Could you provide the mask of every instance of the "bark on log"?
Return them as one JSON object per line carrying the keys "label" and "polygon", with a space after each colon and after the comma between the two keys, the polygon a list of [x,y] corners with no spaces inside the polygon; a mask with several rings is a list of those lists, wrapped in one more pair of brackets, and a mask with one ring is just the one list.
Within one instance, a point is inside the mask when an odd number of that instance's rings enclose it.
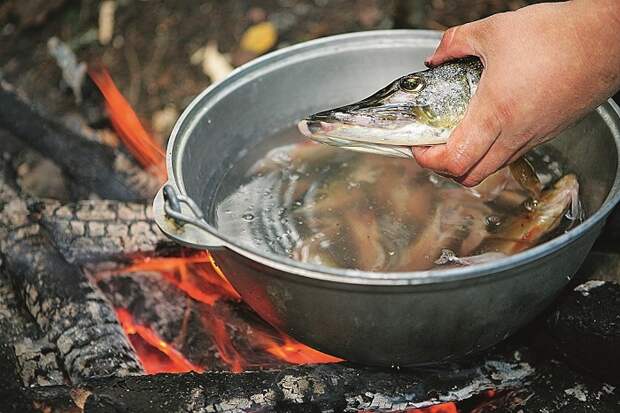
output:
{"label": "bark on log", "polygon": [[29,221],[27,205],[15,188],[11,186],[6,166],[2,162],[0,170],[0,251],[3,257],[4,268],[34,319],[49,341],[57,346],[66,372],[75,384],[89,377],[116,375],[143,374],[142,367],[116,318],[114,311],[100,291],[92,286],[84,273],[77,267],[67,262],[58,252],[40,226]]}
{"label": "bark on log", "polygon": [[32,386],[60,385],[65,383],[64,375],[57,360],[57,351],[56,346],[49,342],[43,333],[21,304],[14,293],[13,287],[8,277],[4,272],[0,270],[0,343],[14,361],[10,366],[6,364],[0,364],[2,371],[6,372],[13,368],[16,381],[27,387]]}
{"label": "bark on log", "polygon": [[150,205],[138,203],[128,203],[104,200],[84,201],[65,205],[51,201],[46,201],[35,215],[38,221],[47,231],[54,244],[68,262],[82,265],[111,260],[122,261],[135,254],[150,255],[165,249],[179,249],[178,245],[166,238],[154,222]]}
{"label": "bark on log", "polygon": [[138,201],[152,198],[159,186],[157,179],[140,168],[125,155],[106,146],[86,139],[63,125],[43,116],[17,96],[7,85],[0,83],[0,127],[9,130],[12,134],[37,151],[51,159],[61,167],[66,174],[82,187],[107,199],[127,201]]}
{"label": "bark on log", "polygon": [[355,368],[339,364],[312,366],[298,366],[276,371],[247,372],[243,373],[165,374],[117,379],[90,380],[78,389],[60,386],[40,392],[36,389],[29,389],[29,397],[43,406],[47,404],[54,406],[55,400],[66,400],[70,394],[80,394],[86,411],[148,411],[152,413],[176,411],[207,412],[234,412],[267,411],[332,412],[337,411],[356,412],[365,410],[393,412],[467,398],[479,392],[489,389],[515,388],[522,385],[533,372],[529,365],[511,360],[495,359],[477,360],[470,365],[455,366],[450,369],[412,373]]}

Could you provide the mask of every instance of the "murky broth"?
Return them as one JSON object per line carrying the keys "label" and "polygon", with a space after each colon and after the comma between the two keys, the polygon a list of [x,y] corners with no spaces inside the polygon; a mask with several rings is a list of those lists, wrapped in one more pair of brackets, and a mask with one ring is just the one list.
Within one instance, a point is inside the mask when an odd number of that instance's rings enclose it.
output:
{"label": "murky broth", "polygon": [[[235,163],[220,186],[213,213],[218,230],[240,243],[252,248],[289,257],[299,261],[333,267],[374,271],[415,271],[458,262],[458,257],[468,257],[497,252],[508,254],[513,242],[524,242],[520,234],[515,235],[514,228],[527,228],[537,217],[533,208],[536,204],[518,184],[507,169],[500,171],[475,188],[466,188],[418,166],[414,161],[353,152],[307,141],[293,127],[267,139]],[[547,187],[563,175],[561,164],[539,149],[528,155],[540,179]],[[522,251],[566,229],[576,221],[565,218],[562,211],[560,225],[534,242],[517,248]]]}

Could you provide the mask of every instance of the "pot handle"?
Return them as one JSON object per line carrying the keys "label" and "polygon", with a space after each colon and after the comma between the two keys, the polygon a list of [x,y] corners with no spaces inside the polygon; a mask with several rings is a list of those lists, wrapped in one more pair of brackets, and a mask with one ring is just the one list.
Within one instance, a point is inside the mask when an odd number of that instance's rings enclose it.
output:
{"label": "pot handle", "polygon": [[219,249],[223,248],[223,242],[211,234],[211,230],[204,218],[203,213],[196,203],[189,197],[178,193],[172,184],[166,183],[158,192],[154,199],[153,206],[154,219],[161,230],[170,238],[180,243],[194,248],[215,249]]}

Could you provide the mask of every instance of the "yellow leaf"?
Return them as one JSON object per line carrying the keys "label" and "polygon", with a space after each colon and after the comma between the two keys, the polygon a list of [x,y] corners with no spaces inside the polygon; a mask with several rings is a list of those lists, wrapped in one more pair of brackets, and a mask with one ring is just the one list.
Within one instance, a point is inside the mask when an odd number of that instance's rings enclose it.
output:
{"label": "yellow leaf", "polygon": [[257,54],[263,54],[272,48],[277,43],[277,31],[274,25],[270,22],[263,22],[258,24],[257,24],[250,27],[246,30],[241,39],[240,45],[242,49],[253,52]]}

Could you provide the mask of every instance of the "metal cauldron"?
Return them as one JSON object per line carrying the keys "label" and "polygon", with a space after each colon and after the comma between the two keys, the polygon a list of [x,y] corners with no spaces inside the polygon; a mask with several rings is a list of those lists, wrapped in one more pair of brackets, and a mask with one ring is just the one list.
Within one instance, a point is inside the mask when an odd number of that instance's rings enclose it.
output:
{"label": "metal cauldron", "polygon": [[212,205],[216,188],[229,168],[259,140],[311,113],[363,98],[399,76],[423,68],[423,60],[438,44],[440,33],[428,31],[375,31],[329,37],[283,49],[256,60],[232,73],[228,78],[200,94],[185,111],[175,127],[167,149],[168,183],[155,199],[154,206],[157,222],[168,236],[189,246],[209,249],[215,261],[246,302],[267,321],[304,343],[324,352],[357,362],[375,365],[408,365],[434,363],[470,354],[499,342],[539,314],[571,279],[589,251],[610,212],[619,200],[618,157],[620,126],[618,107],[610,100],[549,145],[560,151],[580,178],[582,200],[590,215],[584,223],[565,234],[520,254],[478,266],[422,272],[396,273],[376,273],[319,267],[249,249],[212,227]]}

